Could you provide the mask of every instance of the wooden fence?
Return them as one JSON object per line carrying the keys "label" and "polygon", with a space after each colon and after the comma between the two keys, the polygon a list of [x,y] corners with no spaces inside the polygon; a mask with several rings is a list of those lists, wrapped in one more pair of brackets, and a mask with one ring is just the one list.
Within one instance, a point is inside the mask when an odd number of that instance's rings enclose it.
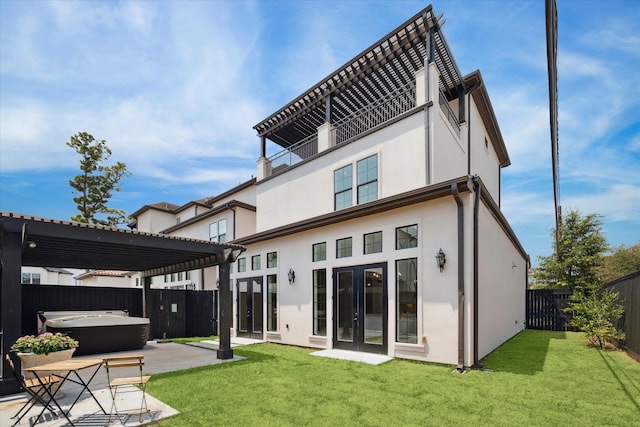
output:
{"label": "wooden fence", "polygon": [[[567,305],[572,292],[571,290],[535,289],[537,290],[527,290],[526,303],[527,328],[560,331],[576,331],[574,327],[570,326],[572,315],[563,311]],[[624,306],[624,313],[617,326],[621,330],[625,332],[625,340],[620,341],[620,345],[626,349],[635,359],[640,360],[640,271],[632,274],[605,285],[605,288],[619,293],[619,300]]]}
{"label": "wooden fence", "polygon": [[[143,303],[142,288],[116,288],[48,285],[22,285],[22,334],[36,334],[38,330],[37,315],[38,311],[103,310],[127,310],[131,316],[143,317]],[[213,291],[150,289],[147,293],[147,316],[150,320],[150,339],[201,336],[214,335],[217,317]]]}

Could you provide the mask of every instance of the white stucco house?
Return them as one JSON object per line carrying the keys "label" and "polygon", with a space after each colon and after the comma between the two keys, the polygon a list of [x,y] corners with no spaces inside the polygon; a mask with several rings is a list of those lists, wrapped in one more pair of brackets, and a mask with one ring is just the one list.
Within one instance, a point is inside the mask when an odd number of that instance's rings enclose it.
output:
{"label": "white stucco house", "polygon": [[[180,206],[164,204],[146,206],[134,213],[139,230],[245,245],[247,249],[235,263],[232,273],[234,322],[231,334],[308,347],[345,349],[469,367],[525,327],[525,296],[529,258],[500,209],[501,169],[511,163],[480,71],[461,74],[433,10],[428,6],[254,127],[261,141],[256,177],[221,195]],[[201,289],[215,289],[216,271],[191,272]],[[281,150],[268,157],[267,153],[274,147]]]}
{"label": "white stucco house", "polygon": [[73,272],[62,268],[46,267],[35,267],[23,266],[21,269],[21,283],[24,285],[28,284],[43,285],[74,285]]}

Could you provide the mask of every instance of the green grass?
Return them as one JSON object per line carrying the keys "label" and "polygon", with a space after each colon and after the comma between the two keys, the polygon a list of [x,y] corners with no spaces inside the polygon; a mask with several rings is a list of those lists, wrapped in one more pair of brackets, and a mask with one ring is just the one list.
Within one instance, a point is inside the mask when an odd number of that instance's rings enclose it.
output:
{"label": "green grass", "polygon": [[472,370],[465,374],[453,373],[453,367],[398,359],[378,366],[308,356],[312,350],[272,344],[260,344],[234,349],[234,353],[249,358],[243,361],[154,375],[147,389],[150,394],[180,411],[180,415],[161,422],[159,426],[264,425],[292,425],[342,426],[349,425],[386,426],[434,425],[495,426],[533,425],[546,426],[640,426],[640,365],[622,352],[585,348],[581,334],[537,331],[524,331],[496,350],[483,361],[492,372]]}
{"label": "green grass", "polygon": [[172,338],[171,341],[174,342],[181,344],[185,344],[191,342],[198,342],[208,340],[214,340],[218,339],[218,336],[210,336],[206,337],[199,337],[179,338]]}

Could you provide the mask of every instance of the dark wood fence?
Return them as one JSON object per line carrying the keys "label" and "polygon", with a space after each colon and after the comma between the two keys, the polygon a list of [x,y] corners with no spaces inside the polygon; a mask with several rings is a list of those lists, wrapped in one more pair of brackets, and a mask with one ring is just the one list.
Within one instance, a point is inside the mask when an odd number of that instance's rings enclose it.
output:
{"label": "dark wood fence", "polygon": [[619,343],[634,357],[640,361],[640,271],[607,284],[606,288],[619,293],[619,299],[623,302],[624,308],[624,313],[617,327],[625,332],[625,339]]}
{"label": "dark wood fence", "polygon": [[572,290],[544,289],[536,289],[534,290],[527,290],[526,301],[527,329],[534,329],[560,331],[575,331],[576,329],[569,324],[572,318],[572,315],[563,311],[569,302],[569,298],[572,294]]}
{"label": "dark wood fence", "polygon": [[[143,302],[142,289],[69,286],[47,285],[22,285],[22,334],[36,334],[38,330],[37,315],[38,311],[103,310],[127,310],[131,316],[143,317]],[[204,291],[152,289],[147,291],[147,315],[150,319],[150,339],[201,336],[213,335],[215,331],[217,310],[214,305],[214,291]]]}

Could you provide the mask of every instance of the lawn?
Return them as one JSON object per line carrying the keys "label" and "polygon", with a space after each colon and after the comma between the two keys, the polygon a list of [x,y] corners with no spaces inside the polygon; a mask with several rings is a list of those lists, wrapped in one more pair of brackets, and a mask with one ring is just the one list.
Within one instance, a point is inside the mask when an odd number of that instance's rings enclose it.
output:
{"label": "lawn", "polygon": [[640,364],[619,351],[602,351],[585,347],[581,334],[526,330],[507,342],[484,360],[486,370],[472,370],[464,374],[453,373],[453,367],[396,359],[378,366],[308,356],[312,350],[266,343],[233,349],[234,353],[249,358],[243,361],[154,375],[147,389],[149,393],[181,412],[179,416],[160,422],[159,426],[187,426],[236,425],[240,426],[291,425],[342,426],[478,425],[640,426]]}

